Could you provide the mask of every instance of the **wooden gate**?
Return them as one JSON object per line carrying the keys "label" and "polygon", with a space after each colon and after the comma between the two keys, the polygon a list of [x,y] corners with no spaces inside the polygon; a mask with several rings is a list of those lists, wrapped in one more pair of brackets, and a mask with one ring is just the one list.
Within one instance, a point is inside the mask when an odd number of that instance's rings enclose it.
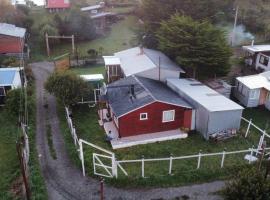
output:
{"label": "wooden gate", "polygon": [[113,158],[112,156],[108,156],[95,153],[93,153],[93,160],[94,174],[99,176],[113,178]]}

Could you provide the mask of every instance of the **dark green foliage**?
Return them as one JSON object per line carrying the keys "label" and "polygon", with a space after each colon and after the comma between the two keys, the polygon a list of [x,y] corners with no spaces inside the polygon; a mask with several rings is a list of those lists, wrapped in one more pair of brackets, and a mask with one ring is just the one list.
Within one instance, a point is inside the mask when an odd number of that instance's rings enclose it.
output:
{"label": "dark green foliage", "polygon": [[229,47],[225,38],[225,33],[219,29],[215,27],[206,21],[202,22],[194,21],[192,18],[183,16],[176,14],[167,21],[163,21],[160,28],[157,32],[157,37],[159,41],[159,49],[163,51],[167,54],[172,58],[176,60],[178,64],[186,68],[192,68],[196,73],[196,70],[201,77],[207,77],[217,75],[224,75],[228,72],[229,68],[229,59],[232,53]]}
{"label": "dark green foliage", "polygon": [[254,168],[250,169],[245,169],[240,172],[233,180],[227,183],[225,188],[223,192],[224,198],[227,200],[265,200],[270,199],[270,181],[264,178],[264,174],[261,172],[259,172]]}
{"label": "dark green foliage", "polygon": [[55,17],[55,21],[57,25],[60,35],[75,35],[76,40],[89,40],[95,38],[96,34],[95,26],[94,26],[93,22],[89,17],[87,14],[83,13],[78,10],[74,9],[69,12],[63,19],[57,15]]}
{"label": "dark green foliage", "polygon": [[48,92],[54,95],[66,105],[76,104],[80,99],[88,93],[90,93],[90,89],[87,83],[75,74],[74,74],[70,72],[64,72],[62,73],[54,73],[50,76],[45,84],[45,87]]}

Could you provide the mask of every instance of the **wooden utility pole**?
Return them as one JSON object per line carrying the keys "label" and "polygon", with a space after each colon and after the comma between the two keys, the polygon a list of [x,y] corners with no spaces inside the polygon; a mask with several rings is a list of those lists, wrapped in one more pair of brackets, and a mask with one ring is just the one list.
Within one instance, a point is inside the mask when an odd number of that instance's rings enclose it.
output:
{"label": "wooden utility pole", "polygon": [[25,185],[26,196],[27,200],[30,200],[31,194],[30,195],[30,190],[27,178],[25,164],[24,160],[24,156],[22,154],[21,147],[22,143],[21,142],[17,142],[16,145],[17,152],[20,164],[21,172],[23,177],[24,187]]}
{"label": "wooden utility pole", "polygon": [[50,54],[49,40],[47,32],[45,36],[46,42],[47,54],[49,58]]}
{"label": "wooden utility pole", "polygon": [[231,38],[231,45],[234,46],[236,37],[236,30],[238,18],[239,6],[237,5],[236,9],[235,18],[233,32]]}

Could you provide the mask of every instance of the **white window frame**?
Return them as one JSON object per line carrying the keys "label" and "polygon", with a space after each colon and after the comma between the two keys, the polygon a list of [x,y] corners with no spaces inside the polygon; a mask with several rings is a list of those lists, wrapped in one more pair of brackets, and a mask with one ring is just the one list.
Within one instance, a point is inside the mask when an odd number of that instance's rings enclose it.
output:
{"label": "white window frame", "polygon": [[[148,113],[140,113],[140,119],[141,121],[148,120]],[[143,117],[144,114],[146,117]]]}
{"label": "white window frame", "polygon": [[[175,110],[166,110],[168,111],[163,111],[162,120],[163,123],[171,122],[175,121]],[[165,119],[165,117],[167,113],[173,113],[172,118],[173,119],[169,120]]]}
{"label": "white window frame", "polygon": [[270,103],[270,90],[267,95],[267,99]]}
{"label": "white window frame", "polygon": [[249,98],[252,99],[258,99],[258,91],[256,90],[250,90],[249,94]]}

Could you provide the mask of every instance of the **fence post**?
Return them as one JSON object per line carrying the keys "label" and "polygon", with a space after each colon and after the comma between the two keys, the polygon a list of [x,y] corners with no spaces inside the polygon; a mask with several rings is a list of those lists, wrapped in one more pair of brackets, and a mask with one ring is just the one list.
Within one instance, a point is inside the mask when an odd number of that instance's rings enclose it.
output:
{"label": "fence post", "polygon": [[118,178],[117,166],[115,154],[112,154],[112,172],[114,177]]}
{"label": "fence post", "polygon": [[85,171],[84,160],[83,145],[81,140],[79,140],[80,152],[81,163],[82,165],[83,176],[85,176]]}
{"label": "fence post", "polygon": [[76,145],[76,131],[75,127],[72,128],[73,132],[73,136],[75,147]]}
{"label": "fence post", "polygon": [[250,119],[247,130],[245,136],[246,139],[249,133],[250,128],[252,123],[252,119]]}
{"label": "fence post", "polygon": [[223,168],[225,159],[226,152],[226,148],[225,148],[222,155],[221,168]]}
{"label": "fence post", "polygon": [[172,175],[172,166],[173,162],[172,164],[173,160],[173,156],[171,153],[170,157],[169,166],[169,175]]}
{"label": "fence post", "polygon": [[251,159],[253,155],[253,152],[254,146],[253,144],[250,155],[249,164],[251,164]]}
{"label": "fence post", "polygon": [[201,160],[201,154],[202,150],[201,149],[198,155],[198,159],[197,168],[198,170],[200,168]]}
{"label": "fence post", "polygon": [[142,156],[142,177],[144,178],[145,177],[144,172],[144,156]]}

